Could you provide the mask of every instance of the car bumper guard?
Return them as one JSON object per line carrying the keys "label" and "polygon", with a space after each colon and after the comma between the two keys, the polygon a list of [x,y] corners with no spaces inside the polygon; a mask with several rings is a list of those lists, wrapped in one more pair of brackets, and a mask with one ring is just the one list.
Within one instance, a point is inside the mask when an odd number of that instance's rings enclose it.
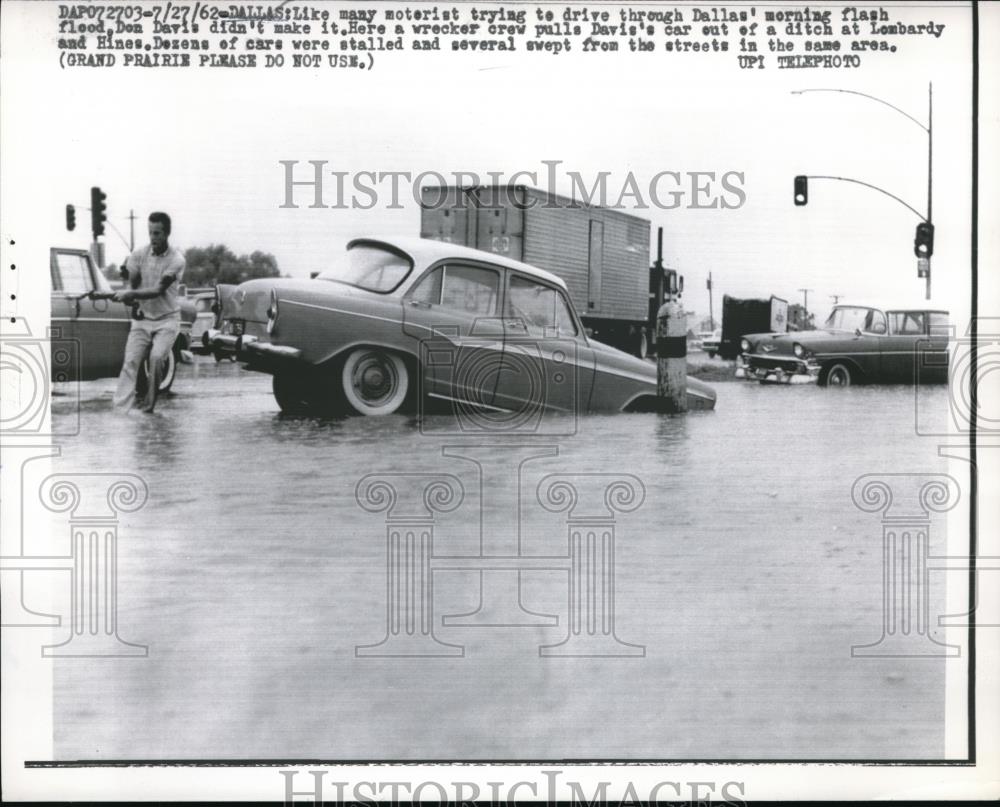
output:
{"label": "car bumper guard", "polygon": [[202,346],[206,353],[223,357],[234,357],[239,361],[254,363],[260,360],[267,362],[293,362],[301,359],[301,350],[297,348],[260,341],[257,337],[250,335],[237,335],[224,334],[216,330],[211,330],[204,333],[202,339]]}
{"label": "car bumper guard", "polygon": [[820,366],[808,360],[789,357],[776,357],[768,355],[750,354],[742,354],[735,376],[751,381],[771,381],[777,383],[805,383],[817,381],[820,371]]}

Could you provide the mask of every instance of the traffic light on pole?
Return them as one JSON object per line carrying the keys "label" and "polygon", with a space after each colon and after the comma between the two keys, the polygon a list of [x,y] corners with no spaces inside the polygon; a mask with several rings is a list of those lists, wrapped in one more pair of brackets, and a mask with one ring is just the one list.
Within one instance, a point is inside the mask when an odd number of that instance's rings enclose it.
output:
{"label": "traffic light on pole", "polygon": [[808,177],[803,175],[799,175],[794,178],[794,202],[796,206],[803,206],[807,204],[808,200]]}
{"label": "traffic light on pole", "polygon": [[933,254],[934,226],[929,222],[921,222],[916,228],[914,243],[914,254],[919,258],[930,258]]}
{"label": "traffic light on pole", "polygon": [[106,210],[107,210],[106,199],[106,194],[97,186],[91,188],[91,211],[92,225],[91,229],[95,239],[104,234],[105,230],[104,226],[107,219]]}
{"label": "traffic light on pole", "polygon": [[76,225],[75,208],[73,204],[66,204],[66,227],[68,231],[73,231]]}

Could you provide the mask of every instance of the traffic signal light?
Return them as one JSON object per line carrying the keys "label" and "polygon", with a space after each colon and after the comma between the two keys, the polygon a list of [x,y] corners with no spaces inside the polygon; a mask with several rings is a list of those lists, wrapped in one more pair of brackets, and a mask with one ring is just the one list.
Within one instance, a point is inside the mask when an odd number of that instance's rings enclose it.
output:
{"label": "traffic signal light", "polygon": [[107,219],[106,211],[107,207],[106,202],[106,194],[98,187],[91,187],[91,211],[92,225],[91,229],[95,239],[104,234],[105,230],[104,226]]}
{"label": "traffic signal light", "polygon": [[914,243],[914,254],[919,258],[927,258],[931,257],[933,253],[934,227],[930,222],[921,222],[916,228]]}
{"label": "traffic signal light", "polygon": [[68,231],[73,231],[76,225],[75,208],[72,204],[66,204],[66,227]]}
{"label": "traffic signal light", "polygon": [[808,177],[803,175],[799,175],[794,178],[794,202],[796,206],[803,206],[807,204],[808,200]]}

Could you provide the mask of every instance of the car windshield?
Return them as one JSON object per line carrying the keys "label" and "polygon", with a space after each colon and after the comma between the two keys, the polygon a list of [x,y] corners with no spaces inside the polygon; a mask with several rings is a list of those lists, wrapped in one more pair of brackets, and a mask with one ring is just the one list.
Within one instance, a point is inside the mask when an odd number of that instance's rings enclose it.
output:
{"label": "car windshield", "polygon": [[834,330],[854,331],[859,329],[864,330],[866,325],[866,320],[871,309],[858,307],[840,307],[833,310],[826,321],[825,327]]}
{"label": "car windshield", "polygon": [[398,287],[408,275],[414,266],[408,257],[385,248],[375,246],[365,245],[351,248],[332,267],[318,275],[317,279],[343,283],[378,293],[389,293]]}

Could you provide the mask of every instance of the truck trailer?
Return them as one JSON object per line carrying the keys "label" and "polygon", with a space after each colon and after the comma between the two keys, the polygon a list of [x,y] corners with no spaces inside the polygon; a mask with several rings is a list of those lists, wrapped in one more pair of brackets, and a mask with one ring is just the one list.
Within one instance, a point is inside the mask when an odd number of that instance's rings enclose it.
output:
{"label": "truck trailer", "polygon": [[585,327],[595,339],[644,358],[649,351],[653,330],[650,326],[650,221],[619,211],[591,205],[522,185],[510,186],[432,186],[421,189],[421,237],[445,241],[507,256],[549,271],[563,279]]}
{"label": "truck trailer", "polygon": [[740,354],[740,342],[743,336],[750,333],[783,333],[787,331],[788,302],[773,295],[768,299],[741,299],[724,295],[723,300],[723,311],[722,332],[718,352],[722,358],[733,360]]}

